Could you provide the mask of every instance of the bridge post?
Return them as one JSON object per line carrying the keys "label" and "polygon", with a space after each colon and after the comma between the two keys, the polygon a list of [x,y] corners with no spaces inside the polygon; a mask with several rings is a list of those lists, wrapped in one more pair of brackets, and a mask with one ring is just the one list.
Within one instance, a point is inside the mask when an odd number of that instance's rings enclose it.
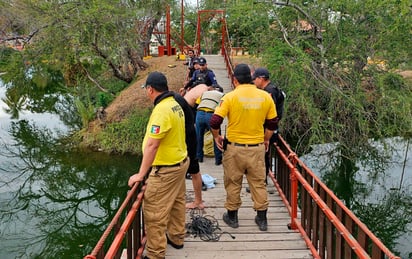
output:
{"label": "bridge post", "polygon": [[297,168],[296,170],[297,161],[296,157],[297,157],[295,153],[291,153],[289,156],[290,161],[293,165],[293,169],[289,169],[291,170],[290,175],[290,187],[291,185],[290,192],[290,196],[291,216],[291,222],[289,226],[289,228],[294,230],[298,228],[298,227],[296,223],[297,218],[298,202],[298,180],[296,174]]}

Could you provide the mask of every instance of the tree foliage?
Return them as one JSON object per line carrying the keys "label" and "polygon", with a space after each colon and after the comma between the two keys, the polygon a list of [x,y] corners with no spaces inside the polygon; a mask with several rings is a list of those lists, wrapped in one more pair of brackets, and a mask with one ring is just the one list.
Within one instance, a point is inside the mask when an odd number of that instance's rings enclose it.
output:
{"label": "tree foliage", "polygon": [[[14,42],[21,43],[24,47],[24,51],[16,53],[10,53],[8,49],[1,50],[1,59],[0,70],[3,74],[2,78],[9,89],[16,88],[20,96],[15,100],[20,100],[27,96],[31,97],[29,92],[23,89],[44,88],[49,84],[49,79],[59,75],[61,81],[56,85],[63,85],[71,87],[79,95],[90,94],[95,95],[99,92],[115,95],[135,79],[139,71],[147,68],[147,64],[143,60],[144,48],[149,45],[152,32],[166,10],[165,6],[174,1],[126,1],[116,2],[105,0],[81,1],[38,1],[16,0],[1,2],[0,20],[1,42]],[[88,88],[95,89],[85,91]]]}
{"label": "tree foliage", "polygon": [[[356,157],[360,150],[367,151],[369,147],[368,139],[395,136],[411,137],[412,113],[412,96],[411,85],[395,73],[396,69],[412,67],[410,62],[412,50],[408,47],[411,43],[412,20],[411,10],[408,1],[391,0],[385,1],[355,1],[337,0],[329,1],[227,1],[226,6],[229,31],[235,46],[238,38],[241,45],[262,58],[262,62],[271,71],[273,81],[287,92],[286,117],[281,123],[282,132],[300,154],[307,151],[312,143],[339,142],[350,157]],[[220,8],[218,3],[209,1],[215,8]]]}

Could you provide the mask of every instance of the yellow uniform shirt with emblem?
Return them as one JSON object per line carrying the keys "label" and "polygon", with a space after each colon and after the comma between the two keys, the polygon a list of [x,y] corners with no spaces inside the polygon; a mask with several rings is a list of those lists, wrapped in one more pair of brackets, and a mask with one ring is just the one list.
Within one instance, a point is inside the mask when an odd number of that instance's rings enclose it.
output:
{"label": "yellow uniform shirt with emblem", "polygon": [[172,165],[180,162],[187,157],[187,149],[185,141],[185,119],[183,111],[180,105],[175,100],[173,96],[161,100],[154,108],[148,122],[145,136],[142,145],[142,150],[144,151],[148,138],[159,139],[161,140],[157,153],[152,165]]}
{"label": "yellow uniform shirt with emblem", "polygon": [[244,144],[253,144],[262,143],[264,140],[264,124],[266,119],[272,119],[278,116],[277,115],[274,103],[272,99],[268,93],[251,84],[242,84],[237,86],[234,90],[224,95],[221,100],[220,105],[215,110],[215,114],[220,116],[223,118],[228,117],[228,123],[226,136],[229,141]]}

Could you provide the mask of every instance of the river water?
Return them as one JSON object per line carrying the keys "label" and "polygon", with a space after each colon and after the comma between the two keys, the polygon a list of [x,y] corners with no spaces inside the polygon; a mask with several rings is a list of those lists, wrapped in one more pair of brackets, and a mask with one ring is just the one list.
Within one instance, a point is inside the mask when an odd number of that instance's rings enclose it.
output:
{"label": "river water", "polygon": [[[68,133],[71,129],[70,125],[64,125],[60,119],[61,115],[44,113],[39,115],[28,112],[20,113],[19,120],[13,119],[3,110],[8,107],[1,100],[0,105],[0,259],[25,258],[81,258],[90,252],[110,220],[114,215],[119,204],[124,198],[128,190],[127,181],[130,175],[138,169],[139,161],[136,156],[117,156],[96,152],[68,151],[67,146],[62,144],[59,137]],[[0,97],[4,98],[5,88],[0,86]]]}
{"label": "river water", "polygon": [[[335,146],[330,144],[314,146],[312,152],[300,158],[345,204],[348,207],[363,221],[376,236],[379,233],[386,236],[390,236],[400,232],[399,237],[390,239],[396,243],[393,250],[399,251],[401,258],[412,259],[412,144],[400,138],[392,138],[385,141],[391,148],[390,155],[385,168],[376,168],[370,163],[363,161],[357,162],[354,167],[355,171],[351,174],[341,174],[334,168],[335,161],[331,153]],[[375,147],[383,152],[383,147],[382,143],[374,143]],[[346,166],[345,170],[350,171],[351,166]],[[407,219],[407,223],[401,221]]]}
{"label": "river water", "polygon": [[[96,152],[68,151],[67,146],[60,141],[61,137],[67,134],[73,129],[72,125],[64,125],[61,114],[36,114],[28,112],[20,113],[19,119],[11,119],[10,115],[3,110],[8,107],[0,100],[0,259],[25,258],[81,258],[90,252],[127,193],[127,178],[138,169],[139,159],[134,156],[117,156]],[[342,193],[336,185],[334,190],[344,196],[343,200],[351,204],[351,209],[361,212],[368,208],[374,208],[376,212],[385,211],[385,222],[397,221],[398,214],[383,210],[390,205],[390,199],[400,194],[411,197],[412,175],[411,155],[407,154],[406,169],[403,170],[406,142],[392,140],[397,146],[386,173],[371,175],[370,170],[361,170],[347,181]],[[301,158],[326,182],[332,185],[343,181],[328,171],[329,158],[313,155],[331,147],[329,145],[314,147],[314,152]],[[402,253],[402,258],[407,258],[412,251],[410,247],[412,234],[410,222],[408,228],[396,241],[400,243],[394,248]],[[4,98],[5,88],[0,85],[0,97]],[[372,215],[365,220],[376,220]],[[402,171],[404,176],[401,181]]]}

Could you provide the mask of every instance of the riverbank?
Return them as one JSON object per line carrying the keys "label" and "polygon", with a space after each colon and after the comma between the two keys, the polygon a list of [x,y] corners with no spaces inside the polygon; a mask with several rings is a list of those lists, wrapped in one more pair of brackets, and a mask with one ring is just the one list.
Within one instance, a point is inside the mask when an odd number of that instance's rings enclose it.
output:
{"label": "riverbank", "polygon": [[149,65],[149,68],[144,71],[140,71],[137,78],[127,89],[123,90],[105,110],[107,115],[107,122],[117,122],[123,119],[132,111],[136,109],[147,108],[152,106],[152,104],[146,95],[145,90],[140,87],[144,84],[147,76],[150,72],[157,71],[162,72],[167,78],[170,90],[177,91],[183,84],[185,79],[187,68],[183,63],[183,61],[178,61],[175,56],[163,56],[161,57],[155,57],[145,60]]}
{"label": "riverbank", "polygon": [[[169,90],[177,92],[182,87],[186,79],[187,67],[183,61],[177,60],[175,56],[163,56],[161,57],[155,57],[145,60],[149,65],[148,69],[144,71],[140,71],[138,77],[129,87],[122,91],[104,111],[104,121],[97,119],[91,122],[88,128],[79,133],[80,139],[80,146],[91,149],[111,153],[127,153],[140,154],[140,146],[148,117],[150,113],[148,111],[153,106],[146,94],[145,90],[140,87],[144,84],[147,76],[150,72],[157,71],[164,73],[168,79]],[[248,56],[238,56],[234,58],[234,63],[248,63],[253,61],[253,64],[258,64],[257,60],[253,59]],[[212,66],[208,69],[214,69]]]}
{"label": "riverbank", "polygon": [[185,80],[187,70],[187,66],[183,64],[183,61],[176,60],[176,56],[163,56],[161,57],[155,57],[145,60],[149,65],[148,69],[141,71],[134,82],[127,88],[120,93],[107,108],[102,111],[103,115],[97,117],[94,121],[90,122],[88,128],[78,133],[80,145],[81,147],[98,151],[102,151],[108,153],[140,153],[140,148],[144,130],[149,114],[148,110],[153,106],[146,94],[145,90],[141,88],[150,72],[157,71],[162,72],[167,78],[170,91],[177,91],[182,87]]}

